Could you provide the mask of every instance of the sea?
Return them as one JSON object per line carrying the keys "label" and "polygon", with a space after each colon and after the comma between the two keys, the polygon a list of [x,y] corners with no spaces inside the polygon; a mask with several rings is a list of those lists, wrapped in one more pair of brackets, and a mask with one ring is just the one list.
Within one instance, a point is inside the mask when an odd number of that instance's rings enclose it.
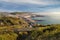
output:
{"label": "sea", "polygon": [[44,15],[44,17],[33,17],[32,19],[36,21],[37,24],[46,24],[44,25],[49,24],[60,24],[60,15]]}

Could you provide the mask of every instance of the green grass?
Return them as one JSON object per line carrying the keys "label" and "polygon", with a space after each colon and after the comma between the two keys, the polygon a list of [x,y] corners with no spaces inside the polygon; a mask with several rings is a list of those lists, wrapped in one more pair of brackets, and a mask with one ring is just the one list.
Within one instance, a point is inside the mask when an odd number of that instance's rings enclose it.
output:
{"label": "green grass", "polygon": [[[5,17],[1,17],[0,20],[3,20],[4,25],[0,25],[0,40],[60,40],[60,24],[56,24],[46,25],[35,25],[34,28],[38,28],[36,30],[27,32],[28,31],[24,32],[19,32],[19,35],[18,32],[13,32],[15,31],[10,29],[15,28],[24,28],[28,27],[28,23],[26,22],[21,18],[19,20],[19,18]],[[5,21],[7,20],[10,20],[10,22]],[[8,31],[2,31],[6,29]],[[20,22],[20,23],[19,24],[19,22]],[[12,25],[13,24],[15,25]]]}

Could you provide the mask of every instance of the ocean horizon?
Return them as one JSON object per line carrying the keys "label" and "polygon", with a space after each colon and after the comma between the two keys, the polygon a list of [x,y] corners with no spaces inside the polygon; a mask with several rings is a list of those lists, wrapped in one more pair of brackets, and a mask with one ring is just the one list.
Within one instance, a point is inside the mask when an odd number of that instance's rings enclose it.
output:
{"label": "ocean horizon", "polygon": [[54,14],[50,15],[43,15],[46,17],[37,17],[31,18],[34,20],[36,20],[36,23],[41,24],[60,24],[60,15],[58,14]]}

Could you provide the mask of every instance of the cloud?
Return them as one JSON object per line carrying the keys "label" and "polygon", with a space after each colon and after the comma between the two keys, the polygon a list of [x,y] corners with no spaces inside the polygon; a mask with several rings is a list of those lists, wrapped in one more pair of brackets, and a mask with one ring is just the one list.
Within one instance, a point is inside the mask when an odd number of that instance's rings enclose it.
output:
{"label": "cloud", "polygon": [[19,10],[10,10],[4,9],[0,9],[0,12],[23,12]]}
{"label": "cloud", "polygon": [[46,4],[41,1],[33,0],[2,0],[0,1],[8,2],[15,3],[19,4],[24,3],[36,4]]}
{"label": "cloud", "polygon": [[0,0],[1,1],[8,2],[15,3],[19,4],[24,3],[36,4],[48,5],[49,4],[60,4],[60,1],[58,0]]}
{"label": "cloud", "polygon": [[0,12],[12,12],[10,10],[2,9],[0,9]]}
{"label": "cloud", "polygon": [[2,11],[17,11],[30,12],[44,12],[47,11],[45,12],[50,11],[59,11],[60,9],[60,1],[58,0],[0,0],[0,9],[5,9]]}
{"label": "cloud", "polygon": [[39,13],[34,13],[36,14],[45,15],[54,16],[58,16],[59,15],[60,17],[60,12],[37,12]]}
{"label": "cloud", "polygon": [[53,8],[46,10],[47,13],[47,11],[50,12],[60,12],[60,7],[56,8],[51,9]]}

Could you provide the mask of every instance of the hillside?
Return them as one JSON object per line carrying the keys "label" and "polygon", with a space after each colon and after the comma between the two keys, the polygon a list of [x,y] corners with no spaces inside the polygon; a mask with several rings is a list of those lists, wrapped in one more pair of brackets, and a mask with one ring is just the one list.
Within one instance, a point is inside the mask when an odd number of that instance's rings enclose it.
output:
{"label": "hillside", "polygon": [[[16,29],[20,29],[25,30],[21,28],[25,28],[25,29],[29,27],[29,25],[24,19],[20,17],[21,18],[11,17],[7,17],[3,16],[1,17],[0,18],[0,40],[60,40],[60,24],[54,24],[48,25],[44,25],[38,24],[40,25],[37,24],[32,27],[32,29],[33,29],[35,30],[25,31],[17,31]],[[15,29],[15,30],[11,30],[11,29]]]}
{"label": "hillside", "polygon": [[7,17],[0,17],[0,28],[23,28],[28,27],[29,24],[26,22],[24,22],[26,21],[21,18],[19,18]]}

